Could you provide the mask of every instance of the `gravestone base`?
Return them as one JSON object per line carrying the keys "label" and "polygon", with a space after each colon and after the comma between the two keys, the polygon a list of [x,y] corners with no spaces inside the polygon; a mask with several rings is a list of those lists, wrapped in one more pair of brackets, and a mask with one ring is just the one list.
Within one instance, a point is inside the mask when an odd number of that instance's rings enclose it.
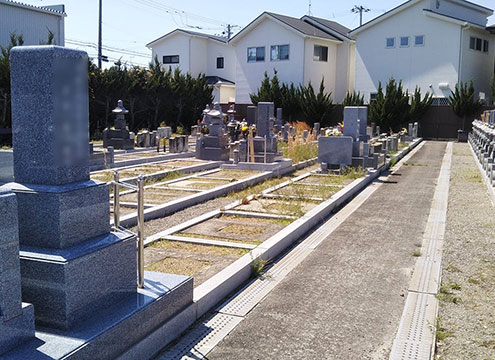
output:
{"label": "gravestone base", "polygon": [[7,352],[15,348],[28,340],[32,339],[35,335],[34,318],[34,310],[33,305],[26,303],[22,303],[22,313],[14,318],[7,319],[3,316],[0,316],[0,357],[5,352]]}
{"label": "gravestone base", "polygon": [[30,247],[21,245],[20,252],[22,291],[23,300],[33,304],[35,308],[36,324],[57,329],[68,329],[100,309],[120,300],[124,297],[136,292],[136,239],[134,234],[120,231],[93,239],[82,244],[63,250]]}
{"label": "gravestone base", "polygon": [[103,142],[104,142],[103,147],[106,148],[110,146],[114,147],[114,149],[125,150],[135,149],[134,148],[134,139],[129,139],[131,138],[125,139],[119,138],[115,138],[105,139],[104,137]]}
{"label": "gravestone base", "polygon": [[[190,277],[149,272],[145,272],[145,289],[138,289],[136,294],[129,296],[118,302],[113,302],[105,309],[91,312],[92,316],[85,321],[77,324],[70,331],[55,330],[40,328],[35,335],[35,339],[22,345],[7,353],[1,358],[6,360],[21,359],[39,360],[54,359],[114,359],[145,338],[192,303],[193,299],[193,279]],[[154,349],[155,353],[161,349]]]}
{"label": "gravestone base", "polygon": [[88,181],[60,186],[38,185],[24,185],[16,183],[10,183],[6,185],[17,195],[19,214],[19,241],[21,245],[58,249],[75,245],[85,240],[105,234],[110,231],[108,197],[109,192],[107,184],[97,181]]}

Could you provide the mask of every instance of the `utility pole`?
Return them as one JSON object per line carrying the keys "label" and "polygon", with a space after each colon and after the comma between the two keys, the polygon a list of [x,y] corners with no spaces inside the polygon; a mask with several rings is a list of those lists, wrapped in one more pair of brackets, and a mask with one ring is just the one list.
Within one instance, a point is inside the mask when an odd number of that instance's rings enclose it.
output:
{"label": "utility pole", "polygon": [[363,12],[369,12],[370,10],[370,9],[363,6],[361,6],[355,5],[354,8],[351,9],[351,12],[355,13],[359,13],[360,15],[360,26],[362,26],[362,16]]}
{"label": "utility pole", "polygon": [[99,69],[102,69],[102,0],[99,0],[99,22],[98,41],[98,65]]}
{"label": "utility pole", "polygon": [[229,41],[232,35],[232,28],[231,24],[228,24],[227,27],[227,37]]}

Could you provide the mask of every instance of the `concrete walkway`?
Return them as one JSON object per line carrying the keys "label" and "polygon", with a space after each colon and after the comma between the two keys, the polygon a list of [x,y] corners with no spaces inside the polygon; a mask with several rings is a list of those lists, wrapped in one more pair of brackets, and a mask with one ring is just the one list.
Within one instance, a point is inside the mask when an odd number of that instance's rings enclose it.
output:
{"label": "concrete walkway", "polygon": [[207,355],[208,359],[382,359],[388,357],[400,320],[411,275],[416,259],[413,255],[422,238],[446,144],[441,142],[428,142],[395,174],[377,190],[338,228],[309,256],[294,270],[215,348]]}

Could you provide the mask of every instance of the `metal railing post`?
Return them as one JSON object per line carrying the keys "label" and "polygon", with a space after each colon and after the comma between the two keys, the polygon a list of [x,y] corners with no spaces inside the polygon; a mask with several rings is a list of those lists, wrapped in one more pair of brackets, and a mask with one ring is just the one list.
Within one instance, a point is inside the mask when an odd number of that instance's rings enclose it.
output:
{"label": "metal railing post", "polygon": [[119,228],[120,224],[120,210],[119,183],[119,172],[114,170],[113,196],[114,195],[113,203],[114,219],[114,224],[115,228]]}
{"label": "metal railing post", "polygon": [[144,288],[144,179],[141,174],[138,178],[138,211],[137,215],[138,231],[138,288]]}
{"label": "metal railing post", "polygon": [[264,138],[264,162],[266,165],[267,159],[267,135],[265,135]]}

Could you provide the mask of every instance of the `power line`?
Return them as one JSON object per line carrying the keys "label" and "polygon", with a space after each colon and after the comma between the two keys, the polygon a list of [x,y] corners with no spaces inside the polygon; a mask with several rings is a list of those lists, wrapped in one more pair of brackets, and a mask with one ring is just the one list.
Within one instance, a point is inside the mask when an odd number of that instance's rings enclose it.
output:
{"label": "power line", "polygon": [[[122,54],[135,56],[149,58],[151,54],[147,53],[143,53],[131,50],[130,50],[103,45],[102,44],[102,49],[113,52],[123,53]],[[97,49],[98,45],[94,43],[90,42],[82,41],[83,40],[66,39],[66,42],[71,44],[89,47]]]}

